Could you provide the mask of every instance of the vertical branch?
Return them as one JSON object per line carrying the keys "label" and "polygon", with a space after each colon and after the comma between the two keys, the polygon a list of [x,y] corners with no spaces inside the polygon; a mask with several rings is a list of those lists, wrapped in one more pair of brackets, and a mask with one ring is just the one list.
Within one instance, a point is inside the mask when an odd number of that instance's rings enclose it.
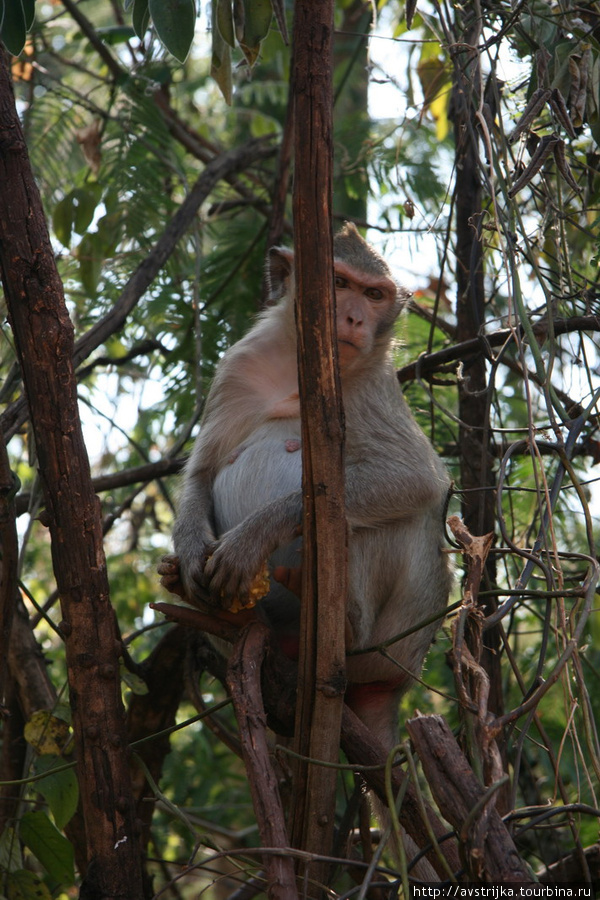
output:
{"label": "vertical branch", "polygon": [[[9,656],[12,628],[18,594],[18,541],[14,498],[18,482],[11,470],[6,445],[0,433],[0,745],[0,779],[5,782],[21,778],[25,755],[25,746],[22,737],[23,720],[17,697],[16,685],[9,670]],[[5,825],[15,814],[21,793],[17,786],[8,784],[0,786],[0,835],[4,830]]]}
{"label": "vertical branch", "polygon": [[[294,204],[296,299],[299,354],[299,380],[302,416],[304,517],[303,526],[303,582],[298,695],[295,730],[297,751],[302,755],[329,762],[337,761],[345,679],[344,624],[345,620],[347,535],[344,511],[343,448],[343,416],[336,353],[331,219],[332,185],[332,80],[333,0],[298,0],[295,11],[293,91],[295,100],[295,159]],[[336,770],[302,763],[296,769],[292,844],[312,852],[327,854],[332,847]],[[310,873],[324,882],[324,871]]]}
{"label": "vertical branch", "polygon": [[17,489],[18,481],[11,471],[7,449],[2,435],[0,435],[0,553],[2,561],[0,567],[0,719],[1,717],[7,688],[8,666],[8,658],[12,625],[18,589],[18,542],[14,499]]}
{"label": "vertical branch", "polygon": [[[242,752],[249,779],[253,805],[263,846],[285,850],[289,845],[276,775],[271,761],[267,732],[267,720],[261,693],[261,669],[269,639],[269,629],[263,623],[255,622],[245,627],[235,645],[228,665],[227,682],[233,702],[239,727]],[[298,900],[292,859],[288,856],[267,853],[264,860],[269,900]]]}
{"label": "vertical branch", "polygon": [[[456,18],[456,46],[462,48],[454,54],[454,84],[452,100],[456,155],[456,218],[457,342],[478,338],[485,321],[484,269],[481,234],[482,214],[482,170],[480,165],[476,115],[481,99],[482,71],[477,45],[481,29],[481,12],[477,0],[473,0]],[[464,492],[462,513],[466,528],[473,536],[493,532],[495,522],[493,457],[490,451],[489,393],[485,354],[474,355],[459,384],[460,450],[461,484]],[[500,673],[499,636],[497,628],[486,632],[486,645],[483,649],[481,661],[491,680],[490,710],[499,714],[503,705]],[[488,560],[486,570],[491,580],[495,577],[493,562]]]}
{"label": "vertical branch", "polygon": [[89,866],[83,893],[98,898],[137,900],[142,896],[141,864],[133,798],[129,779],[127,745],[119,675],[119,643],[109,597],[99,503],[94,493],[80,424],[73,364],[73,332],[51,246],[39,192],[33,178],[21,127],[16,111],[7,61],[4,55],[0,58],[0,180],[4,187],[0,194],[0,269],[31,416],[52,541],[53,564],[60,596],[79,779],[85,823]]}

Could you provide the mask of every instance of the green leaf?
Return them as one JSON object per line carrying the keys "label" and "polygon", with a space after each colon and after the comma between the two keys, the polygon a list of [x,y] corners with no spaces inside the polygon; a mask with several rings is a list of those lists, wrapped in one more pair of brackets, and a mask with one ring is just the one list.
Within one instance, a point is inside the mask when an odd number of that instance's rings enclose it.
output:
{"label": "green leaf", "polygon": [[[231,106],[232,98],[232,80],[231,47],[223,39],[218,28],[213,28],[212,35],[212,45],[211,74],[219,87],[227,104]],[[213,12],[214,14],[216,4],[213,0]]]}
{"label": "green leaf", "polygon": [[231,47],[235,48],[235,36],[231,0],[217,0],[216,5],[216,20],[219,32],[223,40]]}
{"label": "green leaf", "polygon": [[62,830],[75,813],[77,806],[79,793],[76,775],[72,768],[59,771],[53,773],[53,769],[64,766],[64,760],[58,756],[46,755],[36,759],[35,766],[35,774],[49,773],[46,777],[35,783],[35,788],[46,800],[58,829]]}
{"label": "green leaf", "polygon": [[113,25],[95,29],[98,35],[106,43],[110,45],[115,45],[129,40],[135,36],[135,31],[131,26],[121,25]]}
{"label": "green leaf", "polygon": [[88,227],[92,223],[97,206],[101,196],[101,186],[93,183],[83,188],[76,189],[71,193],[73,204],[73,228],[79,234],[84,234]]}
{"label": "green leaf", "polygon": [[69,885],[74,884],[74,852],[71,843],[56,828],[45,813],[41,811],[24,813],[20,823],[19,833],[22,840],[46,870],[51,878],[58,883]]}
{"label": "green leaf", "polygon": [[7,826],[0,837],[0,872],[10,872],[22,868],[23,862],[20,844],[18,837],[14,828]]}
{"label": "green leaf", "polygon": [[142,40],[148,28],[150,18],[148,8],[148,0],[134,0],[134,4],[132,16],[132,24],[137,37]]}
{"label": "green leaf", "polygon": [[0,10],[0,39],[4,44],[7,50],[14,56],[18,56],[25,45],[26,37],[26,15],[22,0],[3,0]]}
{"label": "green leaf", "polygon": [[21,0],[23,7],[25,17],[25,21],[26,29],[30,30],[33,25],[35,18],[35,0]]}
{"label": "green leaf", "polygon": [[52,220],[53,231],[60,242],[67,248],[70,246],[73,224],[74,210],[72,196],[69,194],[56,204],[53,211]]}
{"label": "green leaf", "polygon": [[181,63],[185,62],[193,40],[196,18],[195,0],[149,0],[148,7],[154,25],[159,38],[169,52]]}
{"label": "green leaf", "polygon": [[240,39],[240,46],[251,68],[254,65],[260,52],[260,45],[269,32],[272,16],[272,9],[271,0],[244,0],[245,16],[243,34]]}
{"label": "green leaf", "polygon": [[98,283],[102,269],[104,258],[103,247],[103,243],[99,238],[97,233],[86,233],[83,237],[77,249],[77,255],[82,283],[87,293],[92,297],[96,295]]}
{"label": "green leaf", "polygon": [[50,891],[41,879],[31,871],[19,870],[8,875],[6,887],[7,891],[7,900],[52,900]]}

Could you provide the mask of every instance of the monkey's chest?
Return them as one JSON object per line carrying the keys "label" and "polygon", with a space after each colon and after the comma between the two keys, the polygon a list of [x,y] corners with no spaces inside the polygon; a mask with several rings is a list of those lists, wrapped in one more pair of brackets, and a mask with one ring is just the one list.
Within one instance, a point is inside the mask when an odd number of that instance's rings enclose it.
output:
{"label": "monkey's chest", "polygon": [[273,422],[264,426],[232,453],[216,477],[213,489],[215,522],[218,534],[222,534],[273,501],[301,489],[302,469],[299,429],[293,422],[288,422],[284,428],[281,422]]}

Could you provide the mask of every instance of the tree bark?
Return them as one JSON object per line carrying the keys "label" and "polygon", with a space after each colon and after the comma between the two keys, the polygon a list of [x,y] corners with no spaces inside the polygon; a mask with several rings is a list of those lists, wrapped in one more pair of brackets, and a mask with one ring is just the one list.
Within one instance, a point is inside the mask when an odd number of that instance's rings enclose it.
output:
{"label": "tree bark", "polygon": [[120,645],[110,602],[99,503],[94,495],[77,406],[76,382],[73,367],[73,330],[67,311],[44,216],[40,195],[33,177],[20,122],[17,115],[6,57],[0,58],[0,181],[5,187],[0,193],[0,268],[13,332],[26,390],[51,533],[53,565],[60,596],[80,791],[87,837],[88,869],[81,891],[81,898],[136,900],[142,897],[141,863],[134,805],[129,777],[127,743],[119,674]]}
{"label": "tree bark", "polygon": [[13,618],[18,594],[18,541],[16,525],[16,511],[15,496],[18,484],[18,480],[11,470],[5,442],[0,434],[0,553],[1,557],[0,572],[0,718],[6,698],[5,694],[8,689],[8,658]]}
{"label": "tree bark", "polygon": [[[268,717],[268,724],[277,734],[289,736],[292,732],[296,699],[297,672],[295,664],[285,656],[271,633],[266,649],[262,674],[262,696]],[[387,754],[383,747],[377,744],[368,728],[348,706],[344,705],[342,714],[341,747],[349,762],[364,770],[361,774],[370,789],[386,803],[385,770]],[[152,607],[180,625],[223,637],[223,624],[193,609],[182,606],[156,602]],[[409,782],[399,814],[400,823],[420,848],[429,844],[429,834],[421,814],[421,809],[415,788]],[[424,799],[423,808],[430,827],[437,839],[445,838],[439,845],[450,871],[459,872],[460,864],[456,840],[452,837],[448,838],[447,829]],[[447,875],[447,869],[432,848],[426,855],[443,880]],[[405,780],[405,774],[395,767],[392,773],[392,791],[397,795]],[[235,624],[229,624],[229,640],[232,644],[237,640]]]}
{"label": "tree bark", "polygon": [[[456,342],[461,343],[478,338],[482,332],[485,319],[485,295],[482,238],[482,169],[479,157],[479,141],[476,114],[482,92],[482,70],[477,44],[481,29],[481,15],[476,2],[465,8],[456,19],[456,47],[462,48],[454,53],[454,86],[452,100],[456,155],[456,243],[457,317]],[[462,501],[462,516],[467,530],[474,535],[483,535],[495,530],[495,480],[490,442],[489,389],[485,355],[479,354],[469,361],[459,382],[459,436]],[[487,631],[480,661],[490,676],[489,708],[494,714],[502,714],[503,700],[500,664],[500,638],[498,628]],[[488,559],[486,573],[491,582],[495,582],[495,567],[493,559]],[[494,600],[482,605],[486,614],[493,611]]]}
{"label": "tree bark", "polygon": [[410,720],[406,723],[409,734],[421,761],[428,784],[442,814],[458,832],[467,869],[472,879],[484,883],[533,885],[534,881],[520,857],[505,825],[495,807],[495,794],[486,797],[486,791],[476,777],[459,747],[450,728],[441,716],[423,716]]}
{"label": "tree bark", "polygon": [[[344,511],[343,443],[344,437],[339,375],[334,361],[337,357],[331,216],[332,194],[332,74],[333,0],[298,0],[295,7],[293,88],[296,126],[295,139],[294,215],[296,288],[304,502],[302,571],[303,577],[298,696],[295,731],[295,750],[303,756],[328,762],[337,762],[345,681],[345,621],[347,532]],[[301,763],[295,767],[292,845],[311,852],[327,855],[332,850],[336,776],[335,769]],[[326,868],[316,865],[311,868],[310,876],[326,884]]]}
{"label": "tree bark", "polygon": [[[243,629],[235,645],[228,665],[227,682],[234,706],[239,727],[241,747],[250,785],[253,805],[263,846],[285,851],[290,847],[277,779],[272,763],[267,733],[267,719],[261,693],[261,668],[270,637],[269,628],[261,622],[253,622]],[[290,857],[266,852],[264,860],[269,900],[298,900],[293,861]]]}

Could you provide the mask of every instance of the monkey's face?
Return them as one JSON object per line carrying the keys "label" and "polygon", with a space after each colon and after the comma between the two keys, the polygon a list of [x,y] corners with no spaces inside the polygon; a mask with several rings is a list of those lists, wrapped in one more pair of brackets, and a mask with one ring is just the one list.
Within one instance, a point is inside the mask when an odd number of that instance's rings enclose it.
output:
{"label": "monkey's face", "polygon": [[352,365],[354,361],[369,354],[379,337],[389,331],[398,313],[397,288],[393,280],[385,276],[361,272],[348,264],[336,260],[335,271],[338,352],[342,370]]}

